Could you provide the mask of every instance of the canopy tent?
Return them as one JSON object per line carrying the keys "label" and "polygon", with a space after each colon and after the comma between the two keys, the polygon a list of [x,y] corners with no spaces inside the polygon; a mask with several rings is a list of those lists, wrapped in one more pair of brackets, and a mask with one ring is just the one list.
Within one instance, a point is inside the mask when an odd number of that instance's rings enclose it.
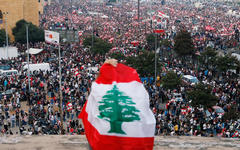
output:
{"label": "canopy tent", "polygon": [[102,16],[101,17],[101,18],[106,19],[109,17],[105,15],[104,15]]}
{"label": "canopy tent", "polygon": [[0,47],[0,59],[6,59],[18,57],[18,48],[16,47]]}
{"label": "canopy tent", "polygon": [[[43,51],[43,49],[30,48],[29,50],[29,54],[30,54],[34,55],[39,53]],[[28,53],[28,50],[26,50],[26,53]]]}

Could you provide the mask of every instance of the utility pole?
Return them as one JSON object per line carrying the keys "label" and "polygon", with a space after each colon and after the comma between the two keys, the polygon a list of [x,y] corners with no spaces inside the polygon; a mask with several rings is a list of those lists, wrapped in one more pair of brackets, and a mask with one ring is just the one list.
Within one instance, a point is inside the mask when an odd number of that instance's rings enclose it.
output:
{"label": "utility pole", "polygon": [[[29,51],[29,37],[28,28],[28,24],[26,24],[26,32],[27,46],[28,60],[28,81],[29,95],[29,99],[30,97],[31,88],[30,83],[30,74],[29,61],[30,61],[29,54],[30,56]],[[29,100],[29,105],[30,103],[30,98]]]}
{"label": "utility pole", "polygon": [[156,79],[157,75],[157,33],[155,33],[155,83],[156,85],[157,77]]}
{"label": "utility pole", "polygon": [[138,23],[140,20],[140,0],[138,0]]}
{"label": "utility pole", "polygon": [[28,57],[27,62],[28,60],[28,72],[27,70],[28,78],[28,95],[29,93],[28,98],[28,103],[30,106],[30,95],[31,91],[30,78],[30,74],[29,63],[30,59],[29,56],[30,58],[29,54],[30,56],[29,51],[29,37],[28,28],[28,24],[26,24],[26,33],[27,47],[27,53]]}
{"label": "utility pole", "polygon": [[8,12],[4,12],[2,13],[6,16],[5,19],[5,26],[6,40],[6,44],[7,56],[7,60],[9,56],[8,49],[8,35],[7,26],[8,28],[7,22],[7,18]]}
{"label": "utility pole", "polygon": [[61,129],[61,134],[65,133],[62,131],[64,131],[63,118],[62,102],[63,99],[62,94],[62,76],[61,69],[62,71],[61,64],[61,56],[60,47],[61,49],[60,45],[61,46],[59,42],[59,49],[58,48],[59,56],[59,89],[60,93],[58,94],[60,94],[59,99],[60,97],[60,115]]}
{"label": "utility pole", "polygon": [[93,21],[93,18],[92,21],[92,39],[91,46],[93,49],[94,36]]}

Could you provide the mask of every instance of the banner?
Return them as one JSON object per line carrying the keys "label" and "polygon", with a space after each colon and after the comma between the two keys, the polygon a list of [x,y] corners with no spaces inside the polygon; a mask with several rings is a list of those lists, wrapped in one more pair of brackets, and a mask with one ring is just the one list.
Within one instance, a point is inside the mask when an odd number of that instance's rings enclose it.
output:
{"label": "banner", "polygon": [[45,30],[45,40],[47,43],[58,44],[59,44],[59,33],[47,30]]}

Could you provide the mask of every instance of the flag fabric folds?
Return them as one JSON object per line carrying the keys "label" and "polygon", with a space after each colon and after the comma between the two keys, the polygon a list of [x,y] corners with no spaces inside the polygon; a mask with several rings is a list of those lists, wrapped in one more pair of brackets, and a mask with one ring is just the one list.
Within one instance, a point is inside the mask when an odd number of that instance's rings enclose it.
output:
{"label": "flag fabric folds", "polygon": [[101,68],[99,77],[93,82],[90,94],[79,117],[83,120],[86,136],[90,145],[93,150],[128,150],[132,149],[145,150],[149,150],[153,149],[155,128],[156,121],[154,116],[149,107],[149,96],[142,83],[135,69],[118,63],[116,67],[105,63]]}

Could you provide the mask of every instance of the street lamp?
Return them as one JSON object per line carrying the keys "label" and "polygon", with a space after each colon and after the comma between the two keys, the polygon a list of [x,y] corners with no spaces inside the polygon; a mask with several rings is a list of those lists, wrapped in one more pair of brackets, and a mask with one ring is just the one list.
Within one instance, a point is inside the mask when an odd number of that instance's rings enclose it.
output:
{"label": "street lamp", "polygon": [[3,12],[2,14],[6,16],[5,19],[5,26],[6,40],[6,44],[7,56],[7,60],[8,58],[8,37],[7,26],[8,28],[7,22],[7,18],[8,12]]}
{"label": "street lamp", "polygon": [[155,36],[155,83],[156,85],[157,77],[157,51],[160,51],[158,50],[157,49],[157,35],[160,34],[164,33],[166,31],[163,29],[156,29],[154,30]]}
{"label": "street lamp", "polygon": [[28,30],[29,24],[26,24],[26,37],[27,45],[27,49],[28,61],[27,59],[28,65],[28,72],[27,70],[28,76],[28,87],[29,91],[28,89],[29,95],[29,106],[30,104],[30,95],[31,91],[30,78],[30,71],[29,66],[30,58],[29,54],[30,56],[29,51],[29,35]]}

